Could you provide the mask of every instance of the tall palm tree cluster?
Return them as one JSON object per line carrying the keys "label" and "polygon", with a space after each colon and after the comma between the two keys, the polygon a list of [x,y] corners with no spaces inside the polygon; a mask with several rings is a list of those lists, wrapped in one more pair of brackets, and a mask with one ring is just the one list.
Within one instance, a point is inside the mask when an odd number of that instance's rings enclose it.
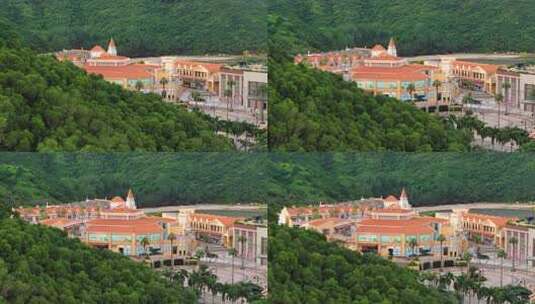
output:
{"label": "tall palm tree cluster", "polygon": [[248,282],[239,282],[235,284],[223,283],[219,282],[217,276],[205,265],[200,265],[199,269],[196,271],[189,272],[185,270],[175,271],[168,269],[162,273],[166,279],[181,286],[188,286],[196,290],[201,297],[212,296],[212,303],[215,303],[215,298],[219,296],[223,303],[237,303],[235,302],[241,299],[245,299],[248,303],[251,303],[262,298],[262,288],[255,284]]}
{"label": "tall palm tree cluster", "polygon": [[531,292],[527,289],[521,286],[515,285],[508,285],[501,287],[490,287],[484,286],[484,282],[487,280],[476,267],[469,267],[466,273],[462,273],[456,276],[450,272],[441,274],[434,272],[421,272],[419,278],[422,283],[429,287],[433,287],[445,292],[453,291],[462,303],[472,304],[472,303],[503,304],[528,304]]}
{"label": "tall palm tree cluster", "polygon": [[514,142],[518,146],[528,143],[530,141],[528,132],[518,127],[512,127],[498,128],[490,127],[476,117],[469,113],[465,116],[461,117],[449,116],[450,123],[455,124],[458,129],[464,129],[469,130],[473,133],[474,132],[480,136],[484,140],[490,138],[493,146],[497,142],[503,145]]}

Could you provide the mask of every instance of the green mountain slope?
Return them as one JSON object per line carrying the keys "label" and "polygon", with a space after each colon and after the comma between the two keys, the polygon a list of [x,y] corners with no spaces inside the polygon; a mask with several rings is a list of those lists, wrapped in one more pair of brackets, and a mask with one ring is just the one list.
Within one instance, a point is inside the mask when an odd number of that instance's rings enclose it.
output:
{"label": "green mountain slope", "polygon": [[458,303],[451,294],[439,292],[435,289],[427,288],[417,282],[417,274],[377,256],[367,255],[363,256],[355,252],[326,241],[324,236],[314,232],[272,225],[269,230],[269,254],[270,258],[269,271],[269,284],[271,292],[271,304],[318,304],[322,303],[329,304],[403,304],[424,303],[428,304],[451,303]]}
{"label": "green mountain slope", "polygon": [[196,295],[194,291],[163,279],[158,273],[139,263],[132,261],[128,258],[106,250],[91,249],[77,240],[68,238],[61,230],[25,223],[20,219],[0,219],[0,303],[70,303],[196,303]]}
{"label": "green mountain slope", "polygon": [[33,51],[21,46],[16,34],[0,21],[0,104],[0,151],[168,151],[220,151],[233,149],[230,141],[215,133],[221,125],[201,114],[188,112],[185,108],[163,102],[160,96],[127,91],[94,75],[89,75],[69,62],[61,63],[49,56],[38,56]]}
{"label": "green mountain slope", "polygon": [[199,1],[189,0],[114,0],[69,1],[57,0],[35,1],[2,0],[0,18],[4,17],[15,27],[29,46],[41,52],[60,50],[64,48],[89,48],[97,44],[105,44],[112,36],[118,44],[119,52],[131,56],[151,56],[163,54],[240,53],[245,50],[265,51],[267,38],[266,25],[266,5],[264,0],[234,0],[230,1],[208,0]]}
{"label": "green mountain slope", "polygon": [[0,153],[0,203],[11,202],[31,206],[37,203],[65,203],[88,198],[123,195],[130,186],[135,192],[137,201],[144,207],[159,205],[196,203],[234,203],[267,202],[274,212],[278,206],[316,202],[356,200],[366,197],[394,194],[398,195],[402,187],[406,187],[412,204],[416,206],[438,204],[472,202],[503,202],[532,201],[535,196],[535,161],[530,153],[507,154],[455,153],[400,154],[396,153],[316,153],[296,154],[188,153],[184,154],[164,153],[112,154],[60,154]]}
{"label": "green mountain slope", "polygon": [[318,71],[301,65],[297,66],[290,62],[278,62],[272,59],[270,66],[270,95],[269,146],[272,151],[379,151],[384,150],[413,152],[440,151],[468,151],[472,135],[468,131],[455,129],[447,122],[431,114],[426,113],[409,104],[403,103],[396,99],[371,95],[358,88],[356,84],[344,81],[341,77],[325,72]]}
{"label": "green mountain slope", "polygon": [[349,46],[371,46],[377,43],[386,44],[391,36],[396,38],[400,55],[407,55],[455,52],[535,51],[535,11],[532,1],[466,0],[396,0],[274,0],[269,2],[269,14],[283,17],[291,24],[291,28],[297,38],[298,44],[295,50],[304,50],[308,49],[327,50],[340,49]]}

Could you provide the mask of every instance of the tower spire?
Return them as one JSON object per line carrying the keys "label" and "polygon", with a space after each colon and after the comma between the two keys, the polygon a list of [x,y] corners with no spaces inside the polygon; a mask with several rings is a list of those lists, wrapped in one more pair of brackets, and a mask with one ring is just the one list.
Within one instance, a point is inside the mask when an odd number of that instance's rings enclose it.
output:
{"label": "tower spire", "polygon": [[130,209],[137,209],[136,204],[133,193],[131,189],[129,189],[127,196],[126,203],[126,207]]}
{"label": "tower spire", "polygon": [[390,40],[388,47],[388,49],[387,53],[392,56],[397,57],[397,50],[394,38],[392,37]]}
{"label": "tower spire", "polygon": [[117,54],[117,50],[116,45],[113,38],[111,38],[109,42],[107,53],[110,55],[116,56]]}

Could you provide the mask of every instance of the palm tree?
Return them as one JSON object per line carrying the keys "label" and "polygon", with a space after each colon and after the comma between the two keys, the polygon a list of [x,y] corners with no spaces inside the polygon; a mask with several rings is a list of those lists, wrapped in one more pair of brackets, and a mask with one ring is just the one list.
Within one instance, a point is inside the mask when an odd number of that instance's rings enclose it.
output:
{"label": "palm tree", "polygon": [[[172,260],[173,260],[173,246],[174,242],[176,239],[176,235],[174,233],[170,233],[167,238],[170,242],[171,247],[170,251]],[[174,260],[173,263],[174,265]]]}
{"label": "palm tree", "polygon": [[411,238],[409,241],[409,246],[411,249],[412,256],[413,255],[415,255],[415,249],[418,245],[417,239],[415,238]]}
{"label": "palm tree", "polygon": [[234,260],[237,253],[237,250],[234,248],[230,248],[228,252],[232,257],[232,262],[231,281],[233,285],[234,283]]}
{"label": "palm tree", "polygon": [[194,256],[198,259],[198,269],[200,269],[201,263],[201,259],[205,256],[205,252],[201,249],[198,249],[195,254]]}
{"label": "palm tree", "polygon": [[464,299],[464,296],[469,287],[469,283],[468,281],[469,279],[466,274],[462,274],[460,275],[455,277],[453,286],[456,294],[459,299]]}
{"label": "palm tree", "polygon": [[414,93],[416,89],[414,84],[412,83],[410,83],[407,87],[407,92],[409,93],[411,102],[415,99],[414,98],[413,93]]}
{"label": "palm tree", "polygon": [[497,257],[500,258],[500,287],[503,287],[503,265],[504,257],[505,259],[507,255],[506,253],[503,249],[499,249],[497,253]]}
{"label": "palm tree", "polygon": [[505,99],[506,109],[505,113],[506,115],[508,114],[509,94],[508,94],[510,87],[511,89],[511,84],[508,82],[506,82],[502,84],[502,86],[505,92]]}
{"label": "palm tree", "polygon": [[470,262],[472,258],[472,255],[467,251],[463,253],[462,260],[466,262],[467,271],[467,273],[470,267]]}
{"label": "palm tree", "polygon": [[161,84],[163,88],[162,93],[162,95],[165,99],[166,95],[166,89],[165,87],[168,83],[169,82],[167,78],[166,77],[162,77],[160,80],[160,84]]}
{"label": "palm tree", "polygon": [[512,246],[512,270],[510,271],[515,271],[515,256],[516,246],[518,243],[518,239],[515,237],[511,237],[509,241],[509,242]]}
{"label": "palm tree", "polygon": [[498,105],[498,128],[500,128],[501,116],[501,104],[503,101],[504,100],[504,96],[501,94],[496,94],[495,97],[496,102]]}
{"label": "palm tree", "polygon": [[443,242],[447,240],[443,234],[440,234],[437,239],[440,243],[440,267],[442,272],[443,264]]}
{"label": "palm tree", "polygon": [[147,249],[146,251],[147,246],[151,245],[150,244],[149,238],[145,237],[141,240],[141,245],[143,246],[145,255],[147,259],[149,255],[148,254]]}
{"label": "palm tree", "polygon": [[142,81],[138,80],[135,84],[135,87],[137,91],[141,91],[143,89],[144,85]]}
{"label": "palm tree", "polygon": [[245,243],[247,242],[247,238],[244,236],[242,235],[237,238],[239,239],[237,239],[241,246],[241,261],[242,259],[241,268],[242,270],[245,269],[244,263],[245,255]]}
{"label": "palm tree", "polygon": [[439,288],[442,290],[449,290],[450,287],[452,282],[454,281],[455,277],[451,272],[447,272],[439,277]]}
{"label": "palm tree", "polygon": [[227,121],[228,119],[229,103],[231,108],[232,110],[233,108],[233,103],[234,102],[230,103],[231,97],[233,100],[234,95],[233,93],[233,89],[236,84],[237,83],[233,80],[229,80],[228,82],[227,80],[227,88],[225,91],[225,95],[227,98]]}
{"label": "palm tree", "polygon": [[438,91],[441,86],[442,86],[442,82],[440,80],[436,79],[437,80],[434,80],[432,84],[433,86],[434,87],[435,87],[436,99],[437,105],[439,101],[438,94],[439,94]]}

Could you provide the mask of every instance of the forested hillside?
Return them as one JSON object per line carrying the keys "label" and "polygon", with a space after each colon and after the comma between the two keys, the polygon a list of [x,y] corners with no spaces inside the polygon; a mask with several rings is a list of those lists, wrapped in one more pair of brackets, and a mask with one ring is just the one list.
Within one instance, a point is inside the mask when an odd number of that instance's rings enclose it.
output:
{"label": "forested hillside", "polygon": [[381,96],[374,96],[359,89],[355,83],[346,82],[339,76],[287,62],[272,61],[270,65],[270,95],[269,146],[272,151],[380,151],[384,150],[413,152],[446,151],[469,151],[472,137],[471,131],[456,129],[446,121],[418,109],[411,105],[392,98]]}
{"label": "forested hillside", "polygon": [[121,53],[130,56],[151,56],[163,54],[171,54],[240,53],[246,50],[260,52],[265,52],[267,43],[266,21],[267,9],[265,0],[234,0],[230,1],[210,0],[197,1],[193,0],[113,0],[69,1],[57,0],[35,1],[1,0],[0,19],[4,17],[21,35],[25,43],[35,50],[42,52],[60,50],[64,48],[90,48],[97,44],[104,44],[113,36]]}
{"label": "forested hillside", "polygon": [[328,50],[341,49],[347,46],[372,46],[377,43],[386,44],[390,37],[396,37],[399,54],[406,55],[456,52],[535,51],[535,10],[532,1],[468,0],[372,0],[269,0],[269,15],[285,17],[297,39],[294,51],[315,50]]}
{"label": "forested hillside", "polygon": [[221,151],[234,149],[232,143],[222,136],[215,135],[220,125],[202,114],[189,112],[184,108],[163,102],[160,96],[149,94],[142,94],[125,90],[94,75],[89,75],[69,62],[60,63],[50,56],[38,56],[34,51],[22,46],[16,33],[0,21],[0,95],[0,151],[91,151],[95,152],[114,151]]}
{"label": "forested hillside", "polygon": [[197,296],[193,289],[183,288],[180,284],[168,281],[149,268],[128,258],[106,250],[91,249],[77,240],[68,238],[65,233],[57,229],[29,224],[17,219],[2,218],[7,214],[0,209],[0,303],[35,303],[50,304],[63,303],[67,304],[86,303],[195,303]]}
{"label": "forested hillside", "polygon": [[267,202],[273,210],[283,205],[310,203],[322,201],[337,201],[356,200],[365,197],[393,194],[398,195],[402,187],[406,187],[412,205],[472,202],[510,202],[535,200],[535,162],[531,154],[439,153],[415,154],[381,153],[337,153],[277,154],[201,153],[183,154],[159,153],[145,154],[40,154],[2,153],[0,157],[0,202],[33,205],[37,203],[65,203],[88,198],[122,195],[131,187],[136,195],[137,202],[143,207],[172,204],[209,203],[234,203]]}
{"label": "forested hillside", "polygon": [[269,284],[271,292],[271,303],[276,304],[386,304],[408,304],[423,303],[427,304],[452,303],[459,302],[449,293],[425,287],[417,281],[417,274],[379,257],[371,255],[363,255],[326,241],[325,237],[315,232],[272,225],[269,230],[269,254],[270,258],[269,271]]}

